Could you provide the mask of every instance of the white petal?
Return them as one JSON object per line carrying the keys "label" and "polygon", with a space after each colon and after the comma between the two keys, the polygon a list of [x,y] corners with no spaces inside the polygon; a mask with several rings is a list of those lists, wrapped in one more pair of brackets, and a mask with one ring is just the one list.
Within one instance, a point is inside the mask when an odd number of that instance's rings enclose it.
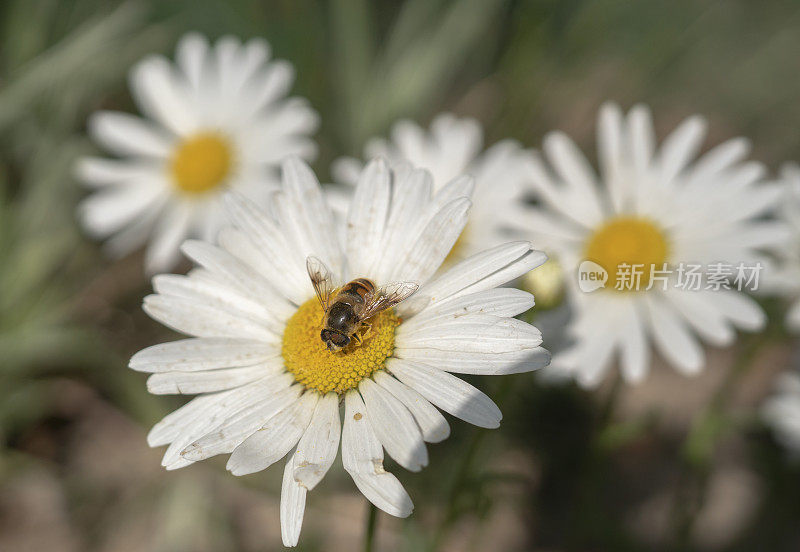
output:
{"label": "white petal", "polygon": [[318,401],[311,422],[297,445],[296,451],[293,457],[293,480],[304,488],[310,491],[321,481],[331,466],[336,457],[338,451],[341,432],[341,424],[339,416],[339,402],[338,395],[329,392]]}
{"label": "white petal", "polygon": [[150,376],[147,381],[148,392],[155,394],[195,394],[219,391],[229,389],[253,382],[273,373],[281,367],[264,363],[252,366],[204,371],[183,372],[175,371],[157,373]]}
{"label": "white petal", "polygon": [[512,317],[528,310],[534,306],[534,297],[529,293],[513,288],[497,288],[437,302],[433,305],[403,323],[403,331],[410,331],[443,321],[451,319],[456,319],[475,314],[481,314],[499,317]]}
{"label": "white petal", "polygon": [[434,274],[451,250],[466,224],[471,203],[467,198],[459,198],[448,203],[437,212],[417,236],[409,236],[406,249],[403,255],[399,257],[391,278],[394,281],[411,281],[419,283],[425,282]]}
{"label": "white petal", "polygon": [[647,304],[650,317],[650,330],[656,346],[661,354],[673,365],[685,374],[691,375],[697,374],[703,366],[704,354],[700,345],[669,305],[664,304],[660,298],[649,298]]}
{"label": "white petal", "polygon": [[113,184],[140,182],[152,179],[156,173],[163,173],[160,162],[145,162],[141,160],[122,160],[87,156],[78,160],[74,170],[76,179],[92,187],[100,187]]}
{"label": "white petal", "polygon": [[191,85],[196,89],[199,88],[202,78],[202,74],[205,70],[206,59],[209,46],[206,38],[198,33],[194,32],[183,36],[178,43],[176,49],[176,61],[186,76]]}
{"label": "white petal", "polygon": [[448,373],[419,363],[414,363],[404,360],[389,358],[387,362],[387,369],[401,381],[418,392],[432,403],[441,409],[471,424],[486,428],[498,428],[503,415],[494,402],[486,395],[471,385]]}
{"label": "white petal", "polygon": [[259,298],[250,293],[244,292],[234,289],[219,278],[217,273],[210,273],[209,277],[198,278],[198,272],[193,272],[191,277],[169,274],[162,274],[153,278],[153,286],[155,291],[165,297],[189,300],[199,307],[217,309],[234,316],[255,323],[258,328],[267,328],[268,332],[259,331],[258,340],[276,343],[285,326],[285,320],[279,320],[265,305],[256,302]]}
{"label": "white petal", "polygon": [[706,292],[702,291],[668,290],[665,294],[687,322],[703,339],[716,346],[722,346],[730,344],[735,337],[735,333],[731,325],[726,318],[713,304],[713,299],[709,296],[717,293],[712,291]]}
{"label": "white petal", "polygon": [[179,256],[179,246],[189,233],[192,219],[192,209],[189,205],[179,204],[173,204],[167,208],[153,230],[153,236],[145,255],[145,269],[150,274],[166,271],[178,262]]}
{"label": "white petal", "polygon": [[259,311],[261,318],[275,322],[283,319],[286,314],[294,310],[287,300],[282,298],[262,276],[228,252],[224,250],[207,243],[194,240],[188,240],[180,247],[184,253],[198,264],[217,274],[245,297],[258,301],[262,307]]}
{"label": "white petal", "polygon": [[450,427],[443,415],[427,400],[414,390],[381,370],[374,375],[375,382],[385,389],[404,404],[411,413],[419,427],[425,441],[433,443],[445,440],[450,435]]}
{"label": "white petal", "polygon": [[402,325],[396,336],[396,347],[401,348],[428,348],[445,351],[459,351],[478,352],[490,354],[511,352],[539,347],[542,342],[541,332],[536,328],[519,320],[483,315],[475,315],[468,317],[431,325],[408,333],[402,330]]}
{"label": "white petal", "polygon": [[294,479],[294,467],[296,455],[292,455],[287,462],[284,471],[281,490],[280,515],[282,543],[287,547],[295,547],[298,542],[304,516],[307,488]]}
{"label": "white petal", "polygon": [[420,431],[408,409],[394,396],[367,377],[360,382],[359,389],[367,409],[368,418],[375,434],[389,455],[402,466],[411,471],[419,471],[428,464],[428,458],[427,451]]}
{"label": "white petal", "polygon": [[665,182],[669,182],[685,169],[687,165],[697,153],[700,147],[706,131],[706,121],[697,115],[686,120],[665,139],[660,151],[657,161],[661,172],[661,177]]}
{"label": "white petal", "polygon": [[[94,193],[79,204],[79,216],[83,225],[92,236],[98,238],[103,238],[119,230],[141,216],[145,211],[153,207],[164,194],[164,189],[160,186],[142,182],[113,186]],[[160,175],[156,173],[152,175],[155,181],[159,181]]]}
{"label": "white petal", "polygon": [[399,311],[404,315],[421,310],[426,307],[431,308],[439,302],[449,298],[454,298],[495,288],[521,275],[542,264],[548,259],[543,252],[532,250],[529,242],[515,242],[496,247],[463,260],[426,284],[411,299],[400,304]]}
{"label": "white petal", "polygon": [[188,371],[210,370],[231,367],[250,366],[278,356],[281,352],[273,345],[254,340],[226,338],[196,338],[175,341],[151,346],[140,351],[131,358],[128,366],[135,370],[145,372],[157,372],[173,370]]}
{"label": "white petal", "polygon": [[141,61],[133,68],[130,78],[131,90],[137,103],[142,111],[176,134],[184,136],[197,128],[197,119],[190,108],[185,81],[178,80],[171,64],[163,56],[151,56]]}
{"label": "white petal", "polygon": [[394,353],[396,357],[426,364],[435,368],[449,372],[466,374],[487,375],[500,375],[529,372],[549,365],[551,357],[548,350],[538,347],[505,353],[486,353],[452,350],[439,350],[428,348],[403,348],[397,347]]}
{"label": "white petal", "polygon": [[172,296],[150,295],[144,298],[143,308],[149,316],[167,326],[181,333],[198,337],[218,337],[241,338],[263,340],[275,335],[266,327],[253,320],[241,317],[219,309],[197,304],[193,301]]}
{"label": "white petal", "polygon": [[721,291],[712,293],[710,299],[715,307],[738,327],[746,331],[758,331],[762,329],[766,323],[766,315],[758,303],[746,294],[736,291]]}
{"label": "white petal", "polygon": [[230,453],[246,439],[267,423],[271,418],[297,401],[302,389],[301,385],[291,385],[293,381],[291,374],[283,373],[269,379],[273,384],[264,393],[264,397],[259,401],[231,413],[215,428],[194,441],[181,451],[181,456],[192,461],[200,461],[216,455]]}
{"label": "white petal", "polygon": [[[272,242],[273,251],[269,251],[260,245],[262,237],[232,228],[224,228],[218,235],[219,245],[257,272],[283,297],[298,305],[308,298],[307,282],[308,274],[300,272],[293,261],[285,262],[289,252],[284,253],[283,248],[285,244]],[[275,314],[285,318],[291,311],[282,309]],[[278,255],[278,259],[270,258],[270,255]],[[282,300],[276,303],[282,305]]]}
{"label": "white petal", "polygon": [[649,367],[650,359],[650,351],[645,330],[645,324],[637,305],[631,304],[630,315],[624,318],[620,334],[624,337],[620,342],[621,353],[620,366],[622,373],[626,380],[635,384],[643,380]]}
{"label": "white petal", "polygon": [[356,485],[365,497],[377,507],[388,514],[399,517],[408,517],[413,510],[413,503],[402,485],[394,475],[385,471],[383,465],[383,451],[380,443],[373,431],[364,402],[358,392],[350,391],[345,396],[345,417],[342,436],[342,460],[344,468],[351,476]]}
{"label": "white petal", "polygon": [[263,427],[244,441],[233,451],[226,466],[229,471],[238,476],[257,472],[265,469],[286,455],[298,442],[309,423],[320,394],[315,392],[306,392],[296,403],[280,412],[269,420]]}
{"label": "white petal", "polygon": [[99,143],[112,152],[124,156],[129,155],[162,158],[166,158],[171,154],[172,146],[172,141],[168,135],[142,119],[131,115],[119,112],[100,111],[93,114],[87,122],[89,132]]}
{"label": "white petal", "polygon": [[307,256],[314,255],[326,262],[330,268],[338,273],[341,269],[341,251],[337,238],[333,214],[328,206],[320,185],[314,173],[306,163],[297,157],[288,157],[282,166],[284,190],[287,199],[291,201],[298,230],[305,237],[304,241],[308,250],[302,253],[301,260],[304,267]]}
{"label": "white petal", "polygon": [[353,275],[361,276],[370,275],[382,252],[380,248],[388,218],[391,194],[391,174],[388,164],[380,158],[370,162],[362,172],[359,178],[347,217],[347,257],[350,264],[350,270]]}
{"label": "white petal", "polygon": [[186,446],[215,428],[233,412],[261,401],[273,383],[272,378],[266,378],[260,381],[228,391],[201,396],[194,399],[181,408],[166,417],[156,425],[148,436],[148,442],[152,447],[160,444],[171,443],[164,455],[162,465],[170,469],[175,469],[192,464],[190,460],[183,458],[180,454]]}

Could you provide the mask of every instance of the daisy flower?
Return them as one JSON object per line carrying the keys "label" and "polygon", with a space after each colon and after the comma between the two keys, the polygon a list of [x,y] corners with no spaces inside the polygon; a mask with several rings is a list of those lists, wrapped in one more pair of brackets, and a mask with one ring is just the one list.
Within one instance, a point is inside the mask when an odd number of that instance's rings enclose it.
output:
{"label": "daisy flower", "polygon": [[116,157],[111,158],[87,157],[78,162],[77,177],[95,191],[79,206],[79,217],[89,235],[106,240],[107,251],[118,257],[148,242],[145,267],[151,273],[172,268],[179,258],[179,244],[189,236],[208,239],[216,234],[224,218],[220,199],[225,191],[234,190],[262,203],[276,179],[280,160],[291,154],[312,158],[317,148],[307,136],[317,128],[319,118],[303,99],[285,97],[294,79],[294,68],[286,61],[270,60],[270,45],[256,38],[244,44],[232,37],[224,37],[212,46],[199,34],[188,34],[177,43],[176,64],[157,54],[141,61],[131,70],[130,85],[133,98],[146,119],[119,112],[101,111],[92,115],[88,122],[89,133],[97,143]]}
{"label": "daisy flower", "polygon": [[[383,467],[384,451],[404,468],[417,472],[429,462],[425,442],[439,442],[449,435],[449,425],[439,409],[479,427],[496,428],[502,415],[491,398],[453,374],[506,374],[530,371],[549,363],[538,329],[512,317],[532,307],[534,298],[524,291],[497,287],[545,262],[545,256],[525,242],[505,244],[466,259],[440,275],[433,277],[468,219],[470,179],[462,178],[433,194],[430,175],[425,170],[392,170],[380,159],[369,164],[361,174],[346,220],[346,244],[340,245],[336,223],[315,176],[305,164],[293,157],[284,163],[282,188],[275,194],[269,214],[235,195],[228,200],[232,225],[219,232],[219,246],[189,240],[181,249],[199,265],[187,275],[159,275],[153,279],[155,294],[145,298],[144,309],[153,318],[191,338],[149,347],[133,356],[130,367],[147,373],[150,392],[199,395],[156,425],[147,437],[151,446],[169,445],[162,464],[172,470],[215,455],[231,453],[226,467],[237,476],[261,471],[286,456],[280,510],[283,544],[297,544],[307,495],[322,479],[336,457],[341,439],[343,466],[368,501],[393,516],[410,515],[413,503],[398,480]],[[331,353],[321,339],[324,312],[306,267],[314,263],[327,266],[339,284],[364,277],[381,286],[393,282],[413,282],[421,286],[412,297],[369,318],[370,328],[341,352]]]}
{"label": "daisy flower", "polygon": [[[427,130],[408,120],[398,121],[391,130],[391,140],[374,138],[365,145],[365,158],[384,157],[394,167],[408,162],[413,166],[426,169],[433,175],[434,190],[438,190],[462,175],[470,173],[475,182],[469,221],[456,244],[449,260],[459,259],[507,241],[509,234],[503,217],[498,215],[507,211],[519,201],[526,175],[526,162],[530,154],[513,140],[503,140],[482,153],[483,132],[479,122],[471,118],[458,118],[448,113],[438,115]],[[354,158],[341,158],[334,163],[332,171],[338,183],[353,186],[363,166],[362,162]]]}
{"label": "daisy flower", "polygon": [[791,298],[793,302],[786,315],[785,323],[788,328],[795,332],[800,332],[800,166],[791,162],[783,167],[781,176],[786,185],[785,193],[777,213],[779,217],[787,226],[790,232],[789,243],[783,247],[776,248],[771,251],[778,261],[767,276],[767,291]]}
{"label": "daisy flower", "polygon": [[[573,344],[553,358],[553,368],[570,372],[583,386],[598,385],[617,353],[622,376],[631,383],[643,380],[650,366],[650,342],[669,363],[686,375],[696,374],[705,363],[701,340],[719,347],[733,343],[736,328],[753,332],[763,327],[766,317],[756,302],[730,283],[737,275],[725,275],[712,286],[711,271],[715,265],[749,268],[748,280],[765,261],[758,249],[778,243],[786,236],[781,224],[761,217],[777,203],[782,187],[764,182],[764,166],[745,159],[750,147],[743,138],[727,141],[696,159],[707,126],[701,117],[691,117],[670,134],[657,150],[650,111],[639,105],[626,115],[614,104],[600,109],[598,127],[599,179],[573,142],[562,132],[553,132],[544,139],[544,157],[536,155],[530,164],[530,180],[539,204],[507,215],[529,237],[558,259],[567,278],[569,298],[574,315],[567,329]],[[599,270],[585,277],[607,275],[605,286],[590,292],[581,291],[579,271],[586,261]],[[631,286],[625,267],[639,267],[639,285]],[[698,285],[687,276],[689,269],[702,276]]]}
{"label": "daisy flower", "polygon": [[800,457],[800,375],[795,371],[782,373],[777,379],[774,394],[766,400],[761,410],[762,418],[772,429],[777,440],[795,455]]}

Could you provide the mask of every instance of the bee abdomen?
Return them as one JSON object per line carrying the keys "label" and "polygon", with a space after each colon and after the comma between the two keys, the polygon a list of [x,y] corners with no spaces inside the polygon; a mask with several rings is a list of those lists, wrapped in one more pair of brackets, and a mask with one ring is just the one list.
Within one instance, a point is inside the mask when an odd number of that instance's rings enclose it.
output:
{"label": "bee abdomen", "polygon": [[340,295],[345,295],[353,298],[357,302],[363,303],[369,295],[371,295],[375,290],[375,286],[369,279],[363,278],[358,278],[349,282],[342,287],[339,292]]}

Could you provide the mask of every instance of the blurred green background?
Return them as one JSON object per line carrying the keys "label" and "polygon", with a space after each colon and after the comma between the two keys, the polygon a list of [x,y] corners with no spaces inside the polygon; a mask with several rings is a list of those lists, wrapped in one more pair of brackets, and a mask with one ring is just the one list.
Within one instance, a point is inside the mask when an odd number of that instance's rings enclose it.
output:
{"label": "blurred green background", "polygon": [[[322,116],[316,172],[327,180],[331,161],[342,154],[359,154],[366,138],[385,133],[396,118],[409,117],[425,124],[440,110],[476,117],[485,125],[487,145],[508,136],[536,148],[548,129],[568,130],[592,157],[595,113],[604,100],[652,105],[660,137],[686,116],[698,112],[710,119],[710,145],[741,134],[754,140],[754,156],[775,171],[783,161],[800,158],[800,70],[800,3],[788,1],[706,0],[639,1],[611,0],[412,0],[405,2],[342,0],[111,2],[96,0],[7,0],[0,5],[0,550],[204,551],[281,549],[278,519],[279,469],[239,479],[228,475],[221,459],[167,474],[158,464],[162,451],[147,449],[144,435],[151,424],[183,401],[147,395],[143,376],[125,369],[130,355],[142,347],[175,337],[142,314],[139,301],[149,290],[138,254],[112,263],[76,227],[73,208],[84,193],[70,175],[76,157],[93,151],[83,131],[87,115],[100,107],[134,111],[125,78],[132,63],[154,50],[171,56],[175,42],[185,31],[267,38],[276,56],[294,63],[299,77],[292,93],[307,97]],[[795,344],[774,322],[764,335],[744,339],[732,350],[711,350],[705,373],[690,382],[659,364],[645,383],[632,389],[610,381],[593,393],[569,385],[547,386],[529,374],[478,382],[498,401],[506,416],[501,429],[492,432],[454,423],[452,438],[431,448],[431,466],[418,475],[391,466],[415,499],[415,512],[408,521],[379,516],[377,550],[607,551],[628,550],[800,550],[800,463],[788,457],[757,419],[756,410],[778,372],[796,363]],[[335,468],[309,499],[300,550],[355,550],[361,546],[367,506],[342,469]],[[533,313],[549,329],[560,313]],[[780,320],[782,305],[767,303],[772,320]],[[558,331],[550,330],[544,345],[558,341]]]}

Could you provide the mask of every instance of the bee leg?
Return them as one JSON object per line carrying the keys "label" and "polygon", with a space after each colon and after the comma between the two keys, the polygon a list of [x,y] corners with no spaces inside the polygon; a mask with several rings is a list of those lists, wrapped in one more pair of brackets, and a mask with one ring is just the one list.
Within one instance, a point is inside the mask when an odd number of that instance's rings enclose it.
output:
{"label": "bee leg", "polygon": [[369,336],[372,328],[372,325],[368,323],[364,322],[361,326],[359,332],[356,332],[359,334],[359,338],[362,340]]}
{"label": "bee leg", "polygon": [[361,346],[363,342],[363,339],[359,332],[353,333],[352,338],[357,346]]}

